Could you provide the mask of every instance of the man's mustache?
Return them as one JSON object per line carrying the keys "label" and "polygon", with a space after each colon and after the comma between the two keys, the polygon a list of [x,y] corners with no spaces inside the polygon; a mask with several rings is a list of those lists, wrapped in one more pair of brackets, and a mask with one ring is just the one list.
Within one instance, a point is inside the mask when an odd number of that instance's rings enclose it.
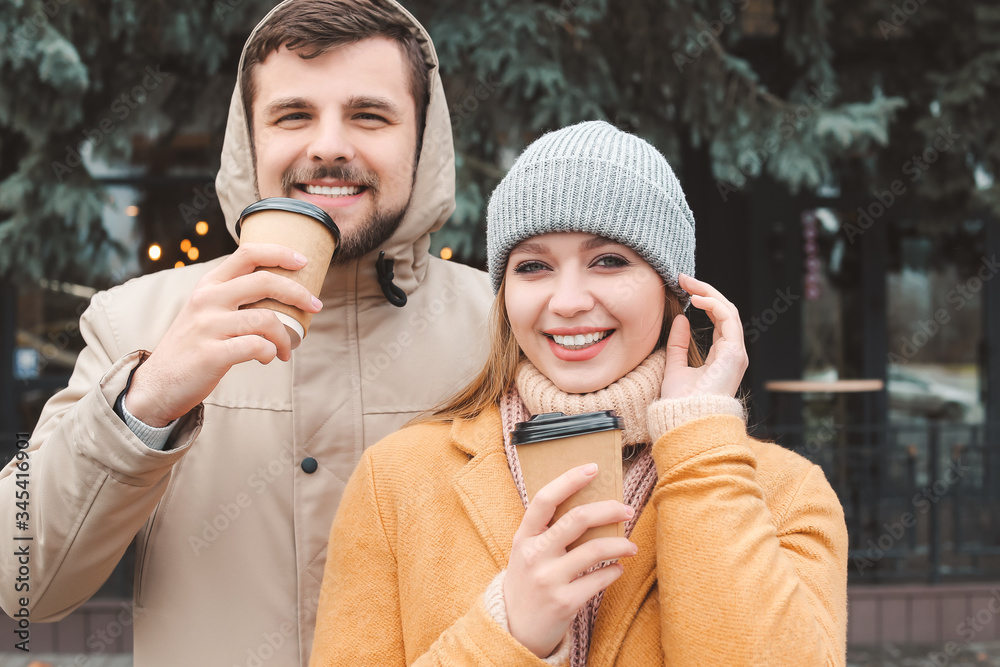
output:
{"label": "man's mustache", "polygon": [[336,165],[332,166],[319,166],[310,169],[290,168],[283,173],[281,181],[282,190],[287,196],[295,185],[315,180],[326,179],[336,179],[376,190],[378,189],[379,181],[377,174],[346,165]]}

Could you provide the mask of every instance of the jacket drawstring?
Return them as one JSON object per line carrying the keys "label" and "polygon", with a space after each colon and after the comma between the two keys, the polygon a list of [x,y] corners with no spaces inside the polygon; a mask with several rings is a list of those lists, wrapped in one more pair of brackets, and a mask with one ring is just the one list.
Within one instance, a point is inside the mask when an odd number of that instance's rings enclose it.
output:
{"label": "jacket drawstring", "polygon": [[407,295],[401,288],[393,283],[394,275],[392,271],[394,260],[385,258],[385,252],[381,251],[376,262],[377,277],[383,293],[388,302],[393,305],[399,307],[403,307],[407,302]]}

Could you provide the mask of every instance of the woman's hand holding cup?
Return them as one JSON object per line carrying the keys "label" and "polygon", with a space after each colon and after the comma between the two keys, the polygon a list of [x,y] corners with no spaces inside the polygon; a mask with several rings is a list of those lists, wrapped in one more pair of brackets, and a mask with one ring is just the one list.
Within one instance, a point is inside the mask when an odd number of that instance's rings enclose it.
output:
{"label": "woman's hand holding cup", "polygon": [[680,286],[691,295],[691,304],[707,313],[714,326],[713,342],[703,366],[694,369],[688,365],[688,350],[691,336],[690,323],[686,316],[680,314],[673,320],[668,338],[666,366],[661,392],[661,398],[681,398],[698,395],[714,395],[735,396],[748,365],[748,360],[741,321],[737,308],[712,286],[682,273],[679,277]]}
{"label": "woman's hand holding cup", "polygon": [[581,505],[569,511],[550,527],[549,523],[559,505],[594,479],[597,473],[597,464],[587,464],[567,471],[539,490],[529,504],[514,538],[503,590],[510,632],[522,644],[542,659],[552,653],[568,630],[576,614],[590,598],[610,585],[621,575],[623,568],[617,563],[580,576],[599,562],[633,556],[638,547],[624,537],[594,538],[567,552],[567,547],[589,528],[628,520],[633,515],[633,509],[615,500],[607,500]]}

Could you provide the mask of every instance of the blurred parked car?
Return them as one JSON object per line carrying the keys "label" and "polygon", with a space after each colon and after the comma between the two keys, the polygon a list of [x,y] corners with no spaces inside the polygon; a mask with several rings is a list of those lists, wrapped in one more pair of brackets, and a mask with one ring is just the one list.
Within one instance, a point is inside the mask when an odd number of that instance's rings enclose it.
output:
{"label": "blurred parked car", "polygon": [[942,419],[950,421],[964,421],[978,408],[978,398],[974,392],[955,387],[951,385],[920,376],[910,371],[891,365],[888,370],[888,379],[887,390],[890,409],[911,415]]}

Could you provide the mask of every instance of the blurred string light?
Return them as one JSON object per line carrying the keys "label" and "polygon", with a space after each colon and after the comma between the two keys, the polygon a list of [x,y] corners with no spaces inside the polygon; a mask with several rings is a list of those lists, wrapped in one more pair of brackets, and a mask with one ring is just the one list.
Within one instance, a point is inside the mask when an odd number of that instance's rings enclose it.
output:
{"label": "blurred string light", "polygon": [[148,255],[151,260],[156,261],[160,259],[162,255],[162,250],[159,245],[154,243],[148,247]]}
{"label": "blurred string light", "polygon": [[185,239],[180,242],[180,250],[186,254],[192,246],[191,240]]}
{"label": "blurred string light", "polygon": [[130,217],[136,217],[139,213],[139,208],[134,205],[129,205],[125,210],[126,215]]}
{"label": "blurred string light", "polygon": [[440,257],[445,260],[450,260],[453,255],[453,250],[449,247],[444,247],[440,252]]}
{"label": "blurred string light", "polygon": [[209,229],[209,224],[205,221],[199,221],[196,225],[195,230],[197,234],[203,236],[207,234]]}
{"label": "blurred string light", "polygon": [[188,258],[192,261],[196,261],[199,257],[200,253],[197,247],[192,246],[187,250],[187,254]]}
{"label": "blurred string light", "polygon": [[179,261],[175,262],[174,268],[180,268],[186,265],[185,264],[183,261],[177,260]]}

